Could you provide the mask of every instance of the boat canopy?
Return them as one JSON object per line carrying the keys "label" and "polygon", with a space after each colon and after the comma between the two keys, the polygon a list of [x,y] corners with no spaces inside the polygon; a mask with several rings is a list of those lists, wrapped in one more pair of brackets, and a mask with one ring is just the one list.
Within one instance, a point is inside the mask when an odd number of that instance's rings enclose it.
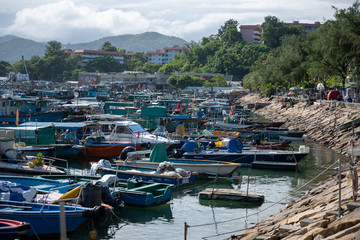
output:
{"label": "boat canopy", "polygon": [[75,130],[80,129],[84,127],[90,123],[78,122],[26,122],[22,124],[19,125],[22,127],[43,127],[54,126],[55,129],[66,129]]}

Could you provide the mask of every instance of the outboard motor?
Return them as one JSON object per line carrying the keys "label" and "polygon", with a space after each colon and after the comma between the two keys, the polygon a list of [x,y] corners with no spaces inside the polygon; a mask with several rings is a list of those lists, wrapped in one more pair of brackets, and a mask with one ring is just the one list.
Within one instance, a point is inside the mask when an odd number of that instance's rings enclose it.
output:
{"label": "outboard motor", "polygon": [[176,158],[182,158],[184,154],[184,151],[180,149],[174,149],[173,153],[173,157]]}
{"label": "outboard motor", "polygon": [[120,159],[122,160],[126,160],[127,158],[127,154],[130,152],[135,152],[136,150],[134,147],[128,146],[126,147],[122,150],[122,151],[120,155]]}
{"label": "outboard motor", "polygon": [[214,141],[210,141],[212,142],[209,142],[208,147],[212,149],[216,147],[216,145]]}

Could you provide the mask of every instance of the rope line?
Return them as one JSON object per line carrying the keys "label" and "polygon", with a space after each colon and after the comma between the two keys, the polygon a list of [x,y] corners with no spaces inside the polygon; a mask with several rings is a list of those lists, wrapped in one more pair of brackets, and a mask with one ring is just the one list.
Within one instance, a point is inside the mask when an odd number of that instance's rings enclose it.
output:
{"label": "rope line", "polygon": [[217,224],[227,223],[236,220],[238,220],[259,214],[280,203],[285,199],[289,197],[294,193],[297,192],[303,188],[308,185],[324,173],[337,164],[339,163],[336,161],[316,176],[298,188],[294,190],[290,193],[281,199],[267,207],[257,212],[250,214],[246,216],[242,216],[240,217],[222,221],[214,223],[209,223],[194,225],[193,226],[187,225],[187,227],[199,227]]}

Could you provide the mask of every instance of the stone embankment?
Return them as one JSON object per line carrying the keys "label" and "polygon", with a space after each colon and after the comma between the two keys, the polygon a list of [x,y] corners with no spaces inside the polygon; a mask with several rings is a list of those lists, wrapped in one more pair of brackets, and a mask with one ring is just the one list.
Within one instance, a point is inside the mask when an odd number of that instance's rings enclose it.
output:
{"label": "stone embankment", "polygon": [[[291,202],[282,210],[264,221],[249,229],[243,234],[239,236],[234,236],[233,239],[295,239],[301,239],[305,240],[318,239],[360,239],[360,200],[353,202],[353,195],[352,178],[349,170],[344,170],[341,175],[341,205],[342,210],[341,217],[338,217],[339,203],[339,196],[338,175],[333,175],[328,180],[319,184],[314,188],[306,193],[300,198]],[[300,101],[292,106],[286,105],[276,97],[271,100],[257,98],[257,95],[247,95],[237,100],[238,103],[244,105],[251,104],[254,106],[266,106],[256,110],[256,112],[273,121],[286,121],[285,127],[291,130],[306,131],[306,136],[311,139],[342,154],[346,154],[351,146],[350,140],[352,140],[355,147],[359,147],[360,140],[358,134],[360,131],[360,126],[339,129],[340,125],[356,119],[360,117],[360,104],[337,103],[324,101],[312,104],[305,101]],[[357,190],[354,195],[360,198]],[[356,176],[359,177],[357,172]]]}

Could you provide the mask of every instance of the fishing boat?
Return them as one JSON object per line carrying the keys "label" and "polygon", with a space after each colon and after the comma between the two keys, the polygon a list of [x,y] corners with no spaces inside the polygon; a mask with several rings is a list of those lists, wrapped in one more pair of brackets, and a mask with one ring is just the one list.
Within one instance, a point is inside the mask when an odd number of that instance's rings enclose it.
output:
{"label": "fishing boat", "polygon": [[18,238],[20,234],[24,234],[27,230],[31,228],[31,225],[28,223],[14,220],[6,219],[0,219],[0,238],[3,240],[11,240],[16,239]]}
{"label": "fishing boat", "polygon": [[145,147],[149,149],[153,148],[157,143],[165,143],[167,147],[178,143],[178,141],[172,140],[159,136],[152,134],[147,131],[139,124],[133,121],[117,121],[112,123],[113,124],[113,128],[110,134],[105,136],[106,140],[111,141],[124,141],[133,142],[137,144],[135,145],[140,145],[145,144]]}
{"label": "fishing boat", "polygon": [[57,111],[51,110],[51,101],[46,100],[32,97],[15,97],[10,94],[6,96],[4,94],[0,99],[0,126],[16,126],[16,123],[21,123],[31,121],[41,122],[48,121],[54,122],[59,121],[63,119],[65,115],[65,111]]}
{"label": "fishing boat", "polygon": [[125,165],[140,167],[144,167],[156,169],[158,168],[160,163],[165,162],[169,162],[175,168],[181,168],[192,172],[196,172],[200,175],[211,176],[230,176],[240,167],[240,163],[229,163],[217,161],[198,160],[184,159],[169,159],[166,154],[165,144],[157,144],[151,152],[149,158],[144,158],[136,159],[143,151],[139,152],[128,152],[126,160],[118,160],[115,162]]}
{"label": "fishing boat", "polygon": [[103,177],[95,176],[58,175],[47,175],[39,177],[45,180],[49,180],[51,179],[54,181],[66,180],[77,183],[84,186],[89,182],[99,182],[103,186],[109,187],[110,192],[113,198],[123,201],[125,206],[147,207],[151,207],[160,205],[164,204],[170,200],[172,196],[174,185],[161,183],[147,182],[140,179],[133,178],[127,180],[121,179],[117,179],[116,175],[104,175]]}
{"label": "fishing boat", "polygon": [[75,183],[76,182],[67,178],[65,178],[60,180],[58,179],[56,180],[52,179],[40,178],[28,176],[3,175],[0,176],[0,181],[6,181],[14,183],[16,183],[35,188],[38,193],[47,193],[51,190],[53,189],[57,189],[60,193],[65,193],[74,188],[74,186],[69,186]]}
{"label": "fishing boat", "polygon": [[136,142],[126,140],[112,141],[107,141],[104,136],[101,132],[98,132],[88,137],[87,137],[83,145],[84,145],[85,148],[82,154],[88,157],[107,158],[112,158],[117,157],[122,153],[123,149],[129,146],[133,147],[138,150],[144,149],[145,145],[146,144],[136,144]]}
{"label": "fishing boat", "polygon": [[194,184],[197,178],[198,174],[197,172],[181,171],[182,172],[168,171],[163,173],[159,173],[156,169],[140,167],[130,166],[124,166],[121,164],[112,164],[106,160],[101,160],[97,163],[92,163],[92,172],[97,172],[101,175],[110,174],[116,175],[120,179],[125,179],[138,178],[144,181],[151,181],[157,183],[163,183],[172,184],[176,186],[181,186],[190,184]]}
{"label": "fishing boat", "polygon": [[15,149],[11,149],[6,152],[5,156],[8,157],[1,160],[0,165],[0,172],[4,173],[12,173],[32,175],[57,174],[65,174],[65,171],[61,170],[53,165],[54,160],[46,158],[35,156],[26,156],[21,153]]}
{"label": "fishing boat", "polygon": [[243,150],[242,146],[239,147],[238,138],[234,138],[230,140],[227,150],[217,149],[208,150],[204,150],[198,149],[197,145],[193,146],[189,146],[186,150],[183,146],[186,152],[182,155],[186,159],[190,159],[213,160],[226,162],[230,162],[239,163],[243,166],[247,166],[263,168],[288,169],[293,169],[297,167],[298,162],[308,155],[309,151],[309,148],[303,145],[299,147],[298,151],[269,150]]}
{"label": "fishing boat", "polygon": [[[60,206],[53,204],[45,204],[4,200],[0,200],[0,218],[14,220],[31,224],[31,228],[24,234],[29,235],[45,235],[60,234]],[[95,217],[100,215],[102,211],[100,207],[90,208],[66,205],[64,207],[66,222],[66,228],[67,232],[72,232],[90,217]]]}

